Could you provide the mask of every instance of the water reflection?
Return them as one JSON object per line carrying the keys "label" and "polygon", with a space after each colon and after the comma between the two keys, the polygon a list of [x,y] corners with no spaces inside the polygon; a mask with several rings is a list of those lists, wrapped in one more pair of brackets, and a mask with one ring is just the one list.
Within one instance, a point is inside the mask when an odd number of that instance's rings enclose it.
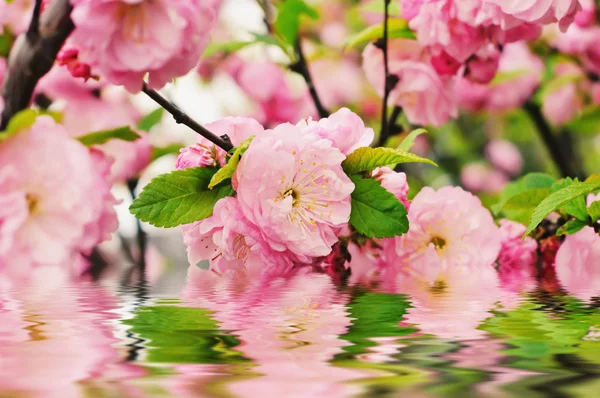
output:
{"label": "water reflection", "polygon": [[204,396],[227,397],[285,396],[303,397],[390,396],[430,397],[593,396],[600,386],[600,312],[597,298],[586,295],[583,300],[563,289],[552,270],[515,270],[503,276],[491,268],[478,272],[451,269],[436,277],[436,283],[400,275],[375,283],[367,277],[368,289],[359,284],[336,284],[328,275],[299,270],[281,277],[255,281],[242,274],[223,276],[196,267],[190,268],[185,286],[172,286],[171,294],[153,294],[153,284],[143,280],[122,285],[113,280],[84,281],[56,269],[41,267],[19,282],[0,276],[0,397],[191,397]]}

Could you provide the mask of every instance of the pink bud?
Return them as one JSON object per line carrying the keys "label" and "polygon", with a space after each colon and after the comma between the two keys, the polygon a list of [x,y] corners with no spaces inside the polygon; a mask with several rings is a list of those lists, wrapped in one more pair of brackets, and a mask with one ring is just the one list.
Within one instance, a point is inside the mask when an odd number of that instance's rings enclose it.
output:
{"label": "pink bud", "polygon": [[66,65],[72,62],[77,61],[78,57],[78,50],[74,48],[62,48],[58,54],[56,59],[59,65]]}

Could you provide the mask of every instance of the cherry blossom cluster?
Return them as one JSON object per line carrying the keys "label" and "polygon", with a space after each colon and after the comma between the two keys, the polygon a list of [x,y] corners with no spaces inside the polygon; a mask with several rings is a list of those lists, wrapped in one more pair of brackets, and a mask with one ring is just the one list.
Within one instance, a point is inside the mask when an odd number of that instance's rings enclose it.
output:
{"label": "cherry blossom cluster", "polygon": [[[580,57],[588,70],[597,73],[597,27],[594,1],[563,0],[549,1],[512,1],[488,0],[466,1],[444,0],[425,1],[421,0],[400,0],[402,17],[407,19],[416,36],[416,41],[401,39],[391,40],[388,45],[389,73],[399,78],[390,95],[390,102],[403,108],[409,120],[415,124],[440,126],[457,115],[459,105],[471,110],[505,110],[520,106],[528,99],[539,85],[544,67],[542,61],[532,54],[524,42],[540,37],[543,27],[558,26],[551,42],[560,51]],[[383,53],[379,45],[373,43],[366,47],[363,54],[363,65],[367,78],[381,96],[385,87],[383,73]],[[560,98],[546,102],[555,108],[544,110],[551,121],[559,123],[570,116],[564,112],[576,113],[581,106],[572,106],[560,111]],[[574,101],[573,86],[566,86],[553,96]],[[584,73],[576,67],[560,67],[556,74]],[[513,78],[489,84],[498,74],[515,74]]]}
{"label": "cherry blossom cluster", "polygon": [[[373,130],[365,127],[359,116],[344,108],[327,118],[316,121],[308,119],[295,124],[283,124],[267,131],[255,120],[247,118],[227,118],[208,124],[207,128],[220,135],[227,134],[236,146],[254,135],[253,140],[242,157],[232,178],[235,197],[226,197],[217,202],[211,217],[183,227],[184,241],[187,245],[190,263],[194,265],[202,260],[209,260],[214,271],[224,273],[230,270],[256,270],[267,273],[270,269],[287,270],[298,264],[311,264],[317,259],[329,255],[342,229],[347,228],[351,209],[351,194],[355,187],[342,168],[342,161],[357,148],[368,146],[374,138]],[[224,166],[227,153],[202,138],[198,143],[182,150],[177,161],[177,168]]]}

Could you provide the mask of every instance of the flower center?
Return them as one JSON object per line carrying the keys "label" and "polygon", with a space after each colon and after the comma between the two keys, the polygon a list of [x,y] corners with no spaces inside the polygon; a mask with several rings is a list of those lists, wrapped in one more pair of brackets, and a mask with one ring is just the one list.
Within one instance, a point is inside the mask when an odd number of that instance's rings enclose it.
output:
{"label": "flower center", "polygon": [[439,279],[438,279],[431,285],[430,290],[433,293],[442,293],[447,289],[448,285],[445,280]]}
{"label": "flower center", "polygon": [[233,244],[233,248],[236,258],[236,260],[241,260],[239,259],[245,260],[248,256],[250,251],[250,247],[247,245],[243,235],[238,235],[234,240]]}
{"label": "flower center", "polygon": [[122,30],[122,38],[132,40],[138,43],[143,43],[148,38],[149,26],[146,8],[147,4],[152,2],[151,0],[147,0],[137,4],[130,4],[122,2],[118,7],[115,16],[117,20],[121,22]]}
{"label": "flower center", "polygon": [[28,204],[28,209],[30,214],[33,214],[38,208],[39,201],[39,197],[33,194],[27,193],[26,196],[26,200]]}
{"label": "flower center", "polygon": [[446,245],[446,240],[440,237],[436,236],[435,236],[431,239],[430,243],[433,243],[437,251],[443,250]]}

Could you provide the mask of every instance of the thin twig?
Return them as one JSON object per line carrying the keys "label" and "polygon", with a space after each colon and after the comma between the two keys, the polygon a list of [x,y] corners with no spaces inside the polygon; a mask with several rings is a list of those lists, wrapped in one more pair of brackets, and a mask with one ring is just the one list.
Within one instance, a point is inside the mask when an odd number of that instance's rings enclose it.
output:
{"label": "thin twig", "polygon": [[325,108],[320,99],[318,94],[313,80],[309,70],[308,65],[303,52],[300,38],[298,38],[295,44],[295,49],[298,60],[294,64],[290,65],[290,69],[295,72],[301,75],[304,79],[308,86],[310,94],[312,98],[318,113],[321,118],[326,118],[330,116],[330,112]]}
{"label": "thin twig", "polygon": [[272,18],[272,13],[270,5],[270,2],[267,0],[258,0],[259,3],[264,13],[264,22],[268,33],[271,34],[273,33]]}
{"label": "thin twig", "polygon": [[[10,119],[16,114],[29,106],[37,83],[51,68],[59,51],[74,28],[74,24],[70,18],[72,7],[69,0],[53,0],[40,15],[39,1],[37,1],[28,32],[19,36],[12,47],[2,91],[2,95],[4,99],[4,109],[0,123],[0,130],[5,129]],[[38,32],[35,34],[27,34],[30,32]]]}
{"label": "thin twig", "polygon": [[381,45],[381,49],[383,52],[384,74],[384,92],[382,104],[381,127],[381,131],[379,139],[379,146],[383,145],[390,135],[390,125],[388,121],[388,101],[390,92],[394,88],[398,81],[397,79],[390,79],[388,57],[388,31],[389,9],[390,0],[384,0],[384,28],[383,37]]}
{"label": "thin twig", "polygon": [[524,109],[528,114],[534,123],[541,138],[557,167],[562,177],[575,177],[581,175],[574,168],[561,147],[561,145],[553,133],[551,128],[545,119],[538,106],[530,102],[524,104]]}
{"label": "thin twig", "polygon": [[176,122],[187,126],[219,147],[226,151],[230,151],[233,147],[229,137],[227,135],[217,136],[205,128],[182,111],[174,104],[160,95],[157,91],[150,89],[144,83],[142,91],[161,106],[172,115]]}
{"label": "thin twig", "polygon": [[398,126],[397,122],[403,111],[403,108],[399,106],[395,106],[390,117],[388,121],[388,132],[387,136],[384,136],[383,131],[380,135],[376,146],[383,146],[389,137],[390,135],[402,132],[402,126]]}

